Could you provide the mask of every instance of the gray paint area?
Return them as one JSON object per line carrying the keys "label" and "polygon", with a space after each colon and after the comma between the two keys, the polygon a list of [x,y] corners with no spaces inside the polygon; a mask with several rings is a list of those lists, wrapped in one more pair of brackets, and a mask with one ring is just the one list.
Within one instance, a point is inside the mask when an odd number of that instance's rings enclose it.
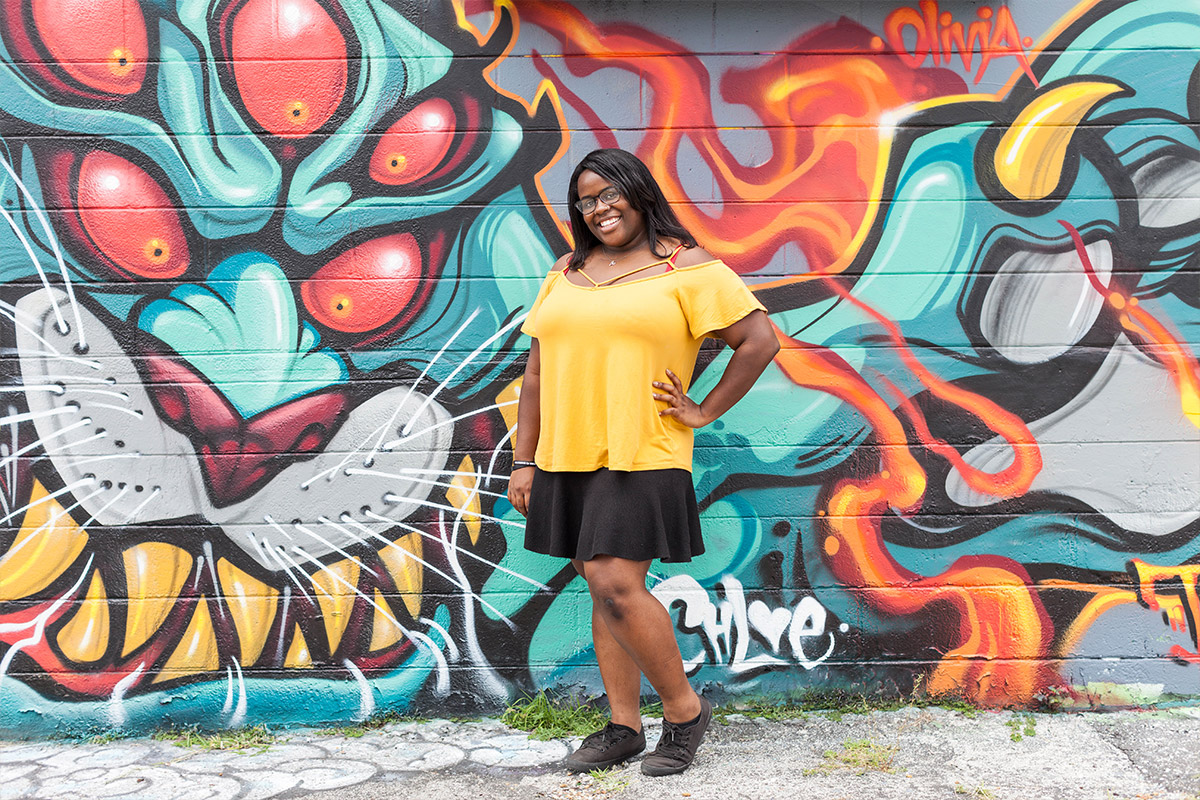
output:
{"label": "gray paint area", "polygon": [[[599,776],[565,774],[560,762],[580,740],[536,741],[493,720],[459,724],[444,720],[396,723],[352,737],[309,731],[283,733],[263,751],[212,751],[143,739],[94,744],[48,743],[0,743],[5,798],[146,798],[156,800],[238,800],[305,797],[332,800],[377,800],[384,797],[459,798],[598,798],[603,797],[712,799],[801,797],[817,800],[851,797],[891,798],[1054,798],[1064,800],[1135,796],[1185,800],[1200,791],[1200,711],[1189,709],[1149,713],[1125,711],[1102,715],[984,712],[968,715],[946,709],[909,707],[896,711],[861,714],[813,714],[787,723],[733,715],[711,727],[693,766],[681,775],[655,779],[641,775],[637,760]],[[660,721],[644,720],[651,748],[660,733]]]}
{"label": "gray paint area", "polygon": [[[1112,349],[1097,374],[1071,402],[1046,417],[1029,423],[1029,430],[1040,444],[1043,466],[1029,490],[1066,495],[1087,504],[1130,531],[1165,536],[1200,517],[1200,431],[1180,412],[1179,395],[1168,372],[1122,338]],[[969,466],[994,474],[1012,463],[1013,449],[998,437],[969,450],[964,458]],[[947,481],[947,496],[970,508],[990,505],[996,498],[971,490],[958,472],[952,472]],[[1119,431],[1120,443],[1100,438],[1103,432]]]}

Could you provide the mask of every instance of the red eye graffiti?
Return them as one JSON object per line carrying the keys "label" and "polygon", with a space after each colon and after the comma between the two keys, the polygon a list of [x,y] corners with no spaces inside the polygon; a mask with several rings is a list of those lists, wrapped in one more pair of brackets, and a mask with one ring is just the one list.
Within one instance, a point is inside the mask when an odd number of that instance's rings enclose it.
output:
{"label": "red eye graffiti", "polygon": [[303,283],[301,290],[302,299],[310,314],[322,325],[344,333],[361,333],[377,329],[398,317],[412,302],[422,281],[423,261],[420,248],[415,237],[407,232],[375,239],[359,245],[334,258]]}
{"label": "red eye graffiti", "polygon": [[178,277],[188,269],[190,259],[187,239],[178,213],[162,187],[142,168],[122,157],[103,151],[93,151],[84,157],[79,172],[76,193],[76,204],[83,231],[95,249],[126,277],[158,279]]}
{"label": "red eye graffiti", "polygon": [[415,183],[428,176],[446,156],[454,137],[455,115],[450,103],[440,98],[434,98],[421,103],[398,120],[380,138],[370,161],[370,176],[377,182],[389,185],[399,185]]}
{"label": "red eye graffiti", "polygon": [[328,121],[342,101],[347,83],[347,50],[345,38],[328,12],[313,0],[249,0],[234,12],[230,45],[234,74],[239,93],[250,115],[270,133],[283,137],[304,137],[318,129]]}

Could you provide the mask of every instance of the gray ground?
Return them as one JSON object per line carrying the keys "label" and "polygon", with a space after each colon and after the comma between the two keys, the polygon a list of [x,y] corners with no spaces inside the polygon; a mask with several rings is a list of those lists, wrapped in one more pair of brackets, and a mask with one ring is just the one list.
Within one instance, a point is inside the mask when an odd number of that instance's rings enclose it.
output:
{"label": "gray ground", "polygon": [[[776,722],[734,717],[725,725],[715,723],[693,767],[683,775],[657,779],[641,776],[636,762],[598,777],[565,774],[559,762],[577,742],[537,742],[494,721],[397,723],[353,737],[306,731],[284,732],[262,753],[209,750],[142,738],[104,743],[0,742],[0,798],[193,800],[307,797],[349,800],[472,798],[673,798],[712,799],[793,797],[814,800],[841,798],[1055,798],[1200,798],[1200,710],[1033,715],[989,711],[968,716],[951,710],[908,708],[860,715],[810,715],[798,721]],[[659,732],[658,721],[646,720],[651,747]]]}

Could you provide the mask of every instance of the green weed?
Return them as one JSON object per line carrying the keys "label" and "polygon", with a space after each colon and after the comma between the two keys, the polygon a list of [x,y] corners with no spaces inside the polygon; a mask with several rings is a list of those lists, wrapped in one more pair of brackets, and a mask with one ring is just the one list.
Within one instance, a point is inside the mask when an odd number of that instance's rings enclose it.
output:
{"label": "green weed", "polygon": [[899,747],[880,745],[869,739],[845,740],[840,751],[825,751],[823,763],[815,767],[804,770],[804,775],[828,774],[838,770],[849,770],[860,776],[870,772],[880,772],[889,773],[893,772],[892,763]]}
{"label": "green weed", "polygon": [[171,729],[156,732],[152,738],[161,741],[170,741],[180,747],[210,750],[229,750],[241,753],[252,750],[259,753],[267,751],[278,739],[263,725],[251,727],[211,733],[203,733],[193,728]]}
{"label": "green weed", "polygon": [[967,796],[976,800],[994,800],[995,796],[994,792],[984,787],[980,786],[969,788],[957,782],[954,787],[954,792],[957,794]]}
{"label": "green weed", "polygon": [[588,774],[592,782],[590,788],[601,796],[617,794],[629,787],[629,779],[614,767],[600,770],[592,770]]}
{"label": "green weed", "polygon": [[554,701],[543,691],[536,695],[517,700],[505,710],[500,720],[510,727],[529,732],[531,738],[543,740],[587,735],[603,727],[609,721],[607,712],[589,705],[570,701]]}
{"label": "green weed", "polygon": [[1036,736],[1036,719],[1031,715],[1024,715],[1016,714],[1004,724],[1010,729],[1010,739],[1014,742],[1019,742],[1028,737]]}

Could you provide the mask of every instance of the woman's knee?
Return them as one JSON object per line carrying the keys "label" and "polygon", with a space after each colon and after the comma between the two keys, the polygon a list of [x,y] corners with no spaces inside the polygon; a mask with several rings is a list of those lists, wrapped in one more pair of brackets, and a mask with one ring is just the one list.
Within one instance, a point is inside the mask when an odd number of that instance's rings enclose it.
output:
{"label": "woman's knee", "polygon": [[637,562],[611,563],[620,561],[613,558],[610,563],[587,562],[585,569],[588,586],[595,605],[605,616],[617,620],[622,619],[628,612],[630,604],[646,592],[644,571],[640,570]]}

